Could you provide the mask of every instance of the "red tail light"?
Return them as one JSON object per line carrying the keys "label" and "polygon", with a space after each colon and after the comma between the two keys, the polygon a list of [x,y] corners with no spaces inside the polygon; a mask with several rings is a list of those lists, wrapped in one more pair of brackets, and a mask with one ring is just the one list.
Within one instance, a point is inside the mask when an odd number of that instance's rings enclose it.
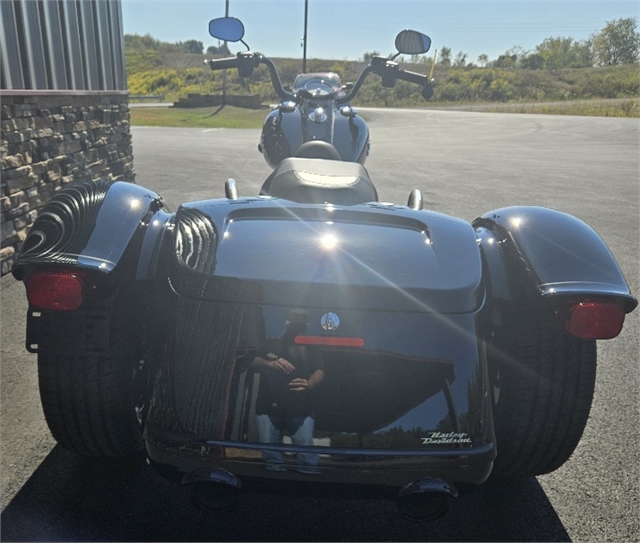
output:
{"label": "red tail light", "polygon": [[84,283],[82,275],[76,271],[59,269],[60,270],[39,271],[32,274],[26,283],[27,296],[30,304],[40,309],[66,311],[78,309],[84,301]]}
{"label": "red tail light", "polygon": [[583,339],[610,339],[616,337],[621,331],[625,316],[624,310],[618,305],[614,303],[590,302],[574,304],[569,311],[566,322],[566,329],[573,335]]}
{"label": "red tail light", "polygon": [[360,338],[339,337],[327,336],[296,336],[294,340],[296,344],[301,345],[337,346],[338,347],[362,347],[364,344],[364,339]]}

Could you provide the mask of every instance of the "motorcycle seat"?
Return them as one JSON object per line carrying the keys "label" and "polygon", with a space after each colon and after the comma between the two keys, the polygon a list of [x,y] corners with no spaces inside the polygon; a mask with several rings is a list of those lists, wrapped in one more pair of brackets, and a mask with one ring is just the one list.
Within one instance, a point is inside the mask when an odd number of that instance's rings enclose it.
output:
{"label": "motorcycle seat", "polygon": [[267,195],[301,203],[348,205],[355,205],[378,200],[377,192],[369,177],[367,170],[359,163],[313,158],[296,158],[283,159],[263,184],[260,194]]}
{"label": "motorcycle seat", "polygon": [[306,142],[300,146],[295,155],[296,157],[305,158],[319,158],[326,159],[341,160],[341,157],[336,148],[331,144],[327,142],[319,140],[315,140]]}

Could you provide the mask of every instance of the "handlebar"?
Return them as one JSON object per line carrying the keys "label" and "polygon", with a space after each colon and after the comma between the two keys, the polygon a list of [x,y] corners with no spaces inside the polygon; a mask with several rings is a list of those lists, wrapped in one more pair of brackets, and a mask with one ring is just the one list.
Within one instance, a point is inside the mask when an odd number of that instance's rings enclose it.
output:
{"label": "handlebar", "polygon": [[355,97],[367,76],[371,73],[375,73],[383,78],[383,85],[385,81],[390,82],[388,86],[393,86],[395,80],[399,79],[419,85],[424,88],[422,94],[425,99],[429,99],[433,94],[433,89],[428,76],[422,74],[401,69],[400,65],[385,57],[374,56],[370,65],[365,68],[361,73],[353,87],[347,95],[336,100],[336,104],[342,104],[350,101]]}
{"label": "handlebar", "polygon": [[422,86],[430,83],[428,76],[419,73],[407,71],[402,69],[398,69],[397,78],[412,83]]}
{"label": "handlebar", "polygon": [[218,59],[205,60],[204,63],[208,65],[213,70],[220,70],[224,69],[237,68],[239,65],[239,61],[238,57],[226,57],[228,58]]}
{"label": "handlebar", "polygon": [[433,96],[434,92],[432,82],[429,77],[423,74],[407,71],[400,69],[397,75],[398,78],[421,86],[422,90],[421,95],[425,100],[429,100]]}
{"label": "handlebar", "polygon": [[269,71],[274,89],[280,98],[287,100],[295,100],[295,94],[285,91],[282,85],[276,68],[272,61],[266,57],[260,55],[260,62],[266,65]]}
{"label": "handlebar", "polygon": [[[401,69],[398,64],[387,58],[374,56],[370,65],[365,68],[348,94],[335,100],[336,104],[343,104],[351,101],[359,91],[367,76],[372,72],[382,77],[384,86],[393,86],[395,80],[399,79],[422,86],[423,90],[422,94],[425,99],[429,99],[434,93],[428,76],[422,74]],[[235,57],[207,60],[203,61],[213,70],[237,68],[241,77],[249,77],[255,67],[261,64],[265,64],[269,71],[274,89],[280,98],[284,100],[295,100],[296,96],[283,88],[275,66],[271,60],[258,53],[247,52],[238,53]]]}
{"label": "handlebar", "polygon": [[240,77],[249,77],[255,67],[261,64],[265,64],[269,71],[274,89],[280,98],[284,100],[295,100],[295,95],[284,90],[280,80],[275,66],[271,60],[258,53],[246,52],[240,52],[234,57],[230,57],[219,59],[205,60],[204,63],[208,65],[213,70],[219,70],[233,68],[238,68]]}
{"label": "handlebar", "polygon": [[358,92],[368,74],[374,71],[374,68],[371,64],[362,71],[357,80],[351,89],[350,92],[343,97],[335,100],[336,104],[341,104],[349,102],[353,99]]}

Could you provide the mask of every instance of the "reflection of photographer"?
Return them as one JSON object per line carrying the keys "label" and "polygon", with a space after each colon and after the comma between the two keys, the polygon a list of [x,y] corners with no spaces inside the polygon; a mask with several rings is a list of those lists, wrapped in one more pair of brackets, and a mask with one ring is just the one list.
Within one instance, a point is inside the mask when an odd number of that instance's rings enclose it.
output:
{"label": "reflection of photographer", "polygon": [[[295,344],[294,339],[305,331],[307,326],[307,312],[300,310],[290,310],[287,318],[285,334],[280,338],[267,341],[262,352],[255,357],[251,365],[261,373],[260,386],[256,402],[256,410],[259,441],[263,443],[281,443],[283,433],[288,433],[294,445],[307,446],[313,445],[314,421],[312,390],[324,379],[324,371],[320,353],[304,346]],[[304,473],[317,473],[319,458],[316,454],[298,453],[298,471]],[[267,469],[282,471],[286,469],[281,452],[264,451],[263,455]]]}

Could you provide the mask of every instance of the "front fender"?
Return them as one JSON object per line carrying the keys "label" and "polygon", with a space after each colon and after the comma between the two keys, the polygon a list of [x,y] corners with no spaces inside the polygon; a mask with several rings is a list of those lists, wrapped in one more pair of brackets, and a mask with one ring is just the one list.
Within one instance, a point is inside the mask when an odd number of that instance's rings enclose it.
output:
{"label": "front fender", "polygon": [[[41,265],[54,265],[71,266],[107,274],[124,267],[123,262],[127,248],[136,243],[141,246],[145,231],[152,216],[163,208],[162,200],[157,194],[140,186],[125,182],[100,181],[86,183],[66,189],[58,193],[46,204],[29,232],[12,272],[17,279],[23,279],[26,269]],[[134,259],[137,260],[139,250],[133,249]],[[131,274],[135,271],[135,266],[131,263]]]}
{"label": "front fender", "polygon": [[617,300],[628,313],[637,306],[637,300],[631,293],[622,273],[611,252],[602,239],[589,225],[568,214],[547,208],[528,206],[504,208],[487,213],[474,220],[473,224],[488,268],[493,292],[500,298],[517,299],[523,286],[536,289],[542,298],[600,296]]}

